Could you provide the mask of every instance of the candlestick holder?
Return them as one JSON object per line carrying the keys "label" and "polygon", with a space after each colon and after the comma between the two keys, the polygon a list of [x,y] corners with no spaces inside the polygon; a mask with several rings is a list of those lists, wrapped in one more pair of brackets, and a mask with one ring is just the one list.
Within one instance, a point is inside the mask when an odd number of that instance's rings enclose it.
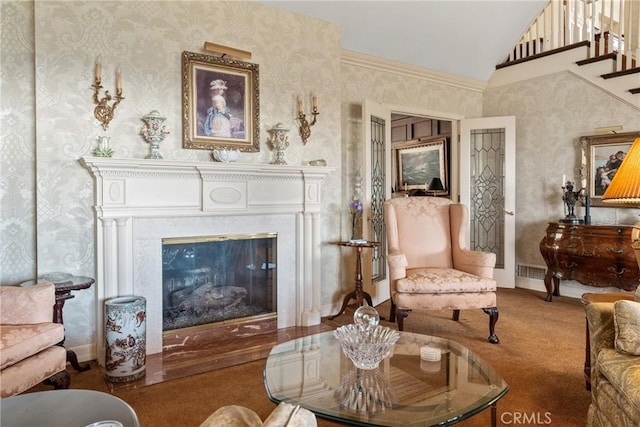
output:
{"label": "candlestick holder", "polygon": [[159,151],[160,144],[169,133],[166,126],[161,125],[167,119],[161,116],[159,112],[154,110],[141,118],[145,123],[141,129],[140,133],[150,145],[150,154],[145,157],[147,159],[163,159],[163,157]]}
{"label": "candlestick holder", "polygon": [[563,191],[563,199],[565,206],[565,217],[559,221],[563,223],[574,224],[583,224],[584,220],[576,217],[575,212],[575,206],[576,202],[584,197],[585,188],[575,191],[574,190],[575,183],[570,181],[566,181],[565,185],[561,187]]}
{"label": "candlestick holder", "polygon": [[[115,109],[120,102],[125,99],[122,95],[122,88],[116,85],[116,95],[112,96],[109,91],[105,91],[102,98],[99,97],[100,92],[103,88],[101,84],[101,78],[96,77],[93,85],[94,91],[93,99],[96,106],[94,109],[94,115],[101,124],[104,130],[107,130],[109,123],[113,118]],[[109,105],[112,100],[113,104]]]}
{"label": "candlestick holder", "polygon": [[299,97],[297,103],[298,114],[297,118],[299,122],[299,133],[303,142],[305,146],[311,134],[311,127],[316,124],[319,113],[317,106],[317,97],[313,95],[312,102],[312,109],[311,113],[312,117],[311,121],[308,121],[304,112],[303,107],[303,102]]}

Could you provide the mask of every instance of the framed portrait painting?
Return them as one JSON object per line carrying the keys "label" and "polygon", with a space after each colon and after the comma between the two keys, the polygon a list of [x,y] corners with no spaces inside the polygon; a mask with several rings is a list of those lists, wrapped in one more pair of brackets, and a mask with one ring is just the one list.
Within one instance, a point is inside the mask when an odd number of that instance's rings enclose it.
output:
{"label": "framed portrait painting", "polygon": [[591,205],[605,207],[622,207],[626,206],[631,207],[635,205],[613,204],[603,203],[602,198],[606,190],[635,139],[640,136],[640,132],[629,132],[626,133],[584,136],[580,138],[582,154],[582,170],[581,175],[583,188],[585,188],[590,196]]}
{"label": "framed portrait painting", "polygon": [[228,58],[184,51],[182,55],[182,99],[183,121],[183,148],[200,149],[227,148],[250,152],[259,151],[259,65]]}
{"label": "framed portrait painting", "polygon": [[447,141],[446,137],[437,137],[433,138],[405,142],[394,145],[395,159],[395,169],[396,187],[399,191],[422,190],[426,191],[433,178],[439,178],[443,184],[444,190],[438,190],[436,195],[449,195],[447,164]]}

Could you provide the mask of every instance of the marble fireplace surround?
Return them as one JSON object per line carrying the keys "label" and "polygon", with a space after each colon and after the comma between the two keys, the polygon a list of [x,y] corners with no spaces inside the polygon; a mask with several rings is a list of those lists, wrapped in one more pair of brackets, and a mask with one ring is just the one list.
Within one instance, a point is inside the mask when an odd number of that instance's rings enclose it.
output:
{"label": "marble fireplace surround", "polygon": [[162,238],[277,232],[278,269],[277,328],[320,324],[321,203],[322,183],[335,168],[305,166],[200,162],[84,157],[79,162],[89,170],[94,179],[96,226],[96,278],[97,348],[98,360],[104,360],[104,301],[117,296],[134,295],[145,297],[147,302],[147,354],[162,352]]}

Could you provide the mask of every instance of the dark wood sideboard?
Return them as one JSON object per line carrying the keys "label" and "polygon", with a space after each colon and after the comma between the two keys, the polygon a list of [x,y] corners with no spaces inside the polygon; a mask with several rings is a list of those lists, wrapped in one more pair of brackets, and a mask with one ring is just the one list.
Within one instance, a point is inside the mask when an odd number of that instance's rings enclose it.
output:
{"label": "dark wood sideboard", "polygon": [[636,290],[640,277],[640,273],[634,252],[631,246],[631,234],[634,226],[612,225],[576,225],[550,222],[546,230],[546,234],[540,243],[540,250],[547,266],[547,271],[544,281],[547,292],[546,301],[552,301],[552,296],[559,296],[559,289],[560,279],[567,280],[575,280],[584,285],[598,287],[614,287],[628,291]]}

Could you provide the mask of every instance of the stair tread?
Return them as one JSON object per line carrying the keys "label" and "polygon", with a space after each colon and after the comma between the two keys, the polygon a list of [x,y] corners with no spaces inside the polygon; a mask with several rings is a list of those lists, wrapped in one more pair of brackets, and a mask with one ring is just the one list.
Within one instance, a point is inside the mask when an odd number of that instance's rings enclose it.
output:
{"label": "stair tread", "polygon": [[640,73],[640,67],[635,67],[637,68],[633,68],[621,71],[614,72],[601,75],[602,78],[606,79],[624,76],[633,74]]}
{"label": "stair tread", "polygon": [[510,66],[534,60],[540,58],[553,55],[557,53],[563,52],[569,50],[586,46],[590,46],[590,43],[587,41],[577,43],[548,51],[515,60],[510,61],[506,61],[500,64],[496,65],[496,69],[504,68]]}
{"label": "stair tread", "polygon": [[576,64],[580,66],[607,60],[615,60],[617,55],[615,54],[617,53],[608,53],[610,54],[600,55],[595,57],[582,60],[576,62]]}

